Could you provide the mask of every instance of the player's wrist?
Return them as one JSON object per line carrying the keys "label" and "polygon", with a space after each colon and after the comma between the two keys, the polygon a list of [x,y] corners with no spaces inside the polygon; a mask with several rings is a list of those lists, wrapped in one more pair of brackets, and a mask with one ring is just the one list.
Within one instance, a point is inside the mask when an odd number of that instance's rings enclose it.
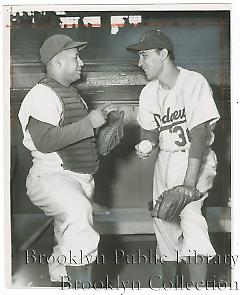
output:
{"label": "player's wrist", "polygon": [[159,143],[154,141],[150,142],[152,143],[152,150],[156,149],[159,145]]}
{"label": "player's wrist", "polygon": [[192,188],[196,188],[197,180],[196,181],[195,177],[188,177],[186,176],[183,183],[184,186]]}
{"label": "player's wrist", "polygon": [[200,191],[195,187],[184,184],[183,185],[179,185],[173,188],[177,191],[181,193],[184,193],[190,196],[191,197],[197,196],[201,195]]}

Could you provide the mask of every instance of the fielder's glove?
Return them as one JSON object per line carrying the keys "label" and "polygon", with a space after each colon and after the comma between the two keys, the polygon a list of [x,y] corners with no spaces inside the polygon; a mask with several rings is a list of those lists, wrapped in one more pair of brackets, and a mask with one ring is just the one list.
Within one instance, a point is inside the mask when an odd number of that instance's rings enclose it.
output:
{"label": "fielder's glove", "polygon": [[106,123],[98,129],[96,137],[96,144],[97,150],[100,155],[106,155],[117,146],[118,146],[123,136],[124,115],[124,111],[112,110],[114,111],[109,112],[107,116]]}
{"label": "fielder's glove", "polygon": [[185,208],[186,205],[193,201],[199,200],[201,198],[201,194],[197,189],[183,185],[179,185],[163,192],[160,196],[156,202],[155,206],[152,208],[149,206],[151,217],[155,217],[159,219],[165,220],[171,222],[179,222],[180,220],[180,215],[181,211]]}

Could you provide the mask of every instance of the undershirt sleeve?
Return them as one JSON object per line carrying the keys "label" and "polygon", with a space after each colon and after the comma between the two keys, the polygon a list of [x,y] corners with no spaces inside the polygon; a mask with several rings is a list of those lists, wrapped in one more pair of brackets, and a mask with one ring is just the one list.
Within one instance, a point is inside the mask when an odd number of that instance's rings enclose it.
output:
{"label": "undershirt sleeve", "polygon": [[86,117],[78,121],[63,127],[51,125],[51,124],[40,121],[32,117],[30,117],[27,127],[32,139],[34,144],[38,151],[45,153],[49,153],[57,151],[77,142],[85,139],[94,136],[94,131],[92,126],[88,118]]}
{"label": "undershirt sleeve", "polygon": [[189,132],[190,134],[190,143],[191,141],[189,153],[189,158],[192,158],[202,160],[203,158],[204,153],[207,146],[207,130],[209,123],[210,122],[207,122],[196,126]]}

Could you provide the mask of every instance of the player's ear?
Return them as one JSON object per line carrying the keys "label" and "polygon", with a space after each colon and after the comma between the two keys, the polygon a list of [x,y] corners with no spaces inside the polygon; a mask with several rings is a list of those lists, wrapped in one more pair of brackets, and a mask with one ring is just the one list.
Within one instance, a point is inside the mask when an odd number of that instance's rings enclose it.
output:
{"label": "player's ear", "polygon": [[61,51],[60,53],[56,55],[53,59],[53,61],[56,67],[57,66],[59,69],[62,65],[63,61],[61,54]]}
{"label": "player's ear", "polygon": [[164,48],[165,49],[162,49],[160,53],[162,60],[165,60],[168,56],[168,50]]}

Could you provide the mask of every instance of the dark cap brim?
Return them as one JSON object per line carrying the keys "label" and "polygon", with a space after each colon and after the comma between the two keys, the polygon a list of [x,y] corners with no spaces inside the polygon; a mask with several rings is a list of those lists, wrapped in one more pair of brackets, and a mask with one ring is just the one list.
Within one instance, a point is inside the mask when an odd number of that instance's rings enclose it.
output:
{"label": "dark cap brim", "polygon": [[64,46],[62,50],[65,50],[74,48],[78,48],[80,50],[84,49],[87,45],[87,42],[75,42],[73,41],[68,44]]}
{"label": "dark cap brim", "polygon": [[152,49],[157,48],[157,47],[148,43],[141,42],[139,43],[138,43],[131,45],[127,47],[127,50],[132,51],[139,51]]}

